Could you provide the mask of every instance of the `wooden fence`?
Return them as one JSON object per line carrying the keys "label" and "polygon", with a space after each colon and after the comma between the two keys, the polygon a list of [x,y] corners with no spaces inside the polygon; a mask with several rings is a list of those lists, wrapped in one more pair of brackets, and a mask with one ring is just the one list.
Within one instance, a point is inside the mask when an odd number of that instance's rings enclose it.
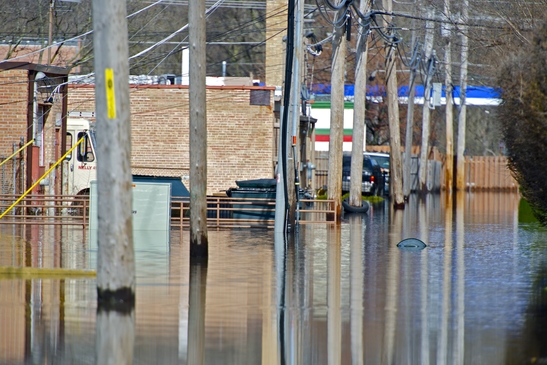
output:
{"label": "wooden fence", "polygon": [[[503,156],[466,156],[464,164],[464,175],[467,189],[474,190],[494,191],[499,190],[518,190],[518,185],[507,165],[507,157]],[[318,189],[327,185],[328,179],[328,152],[322,151],[316,151],[315,187]],[[445,156],[434,148],[429,155],[431,160],[436,161],[441,164],[440,171],[440,182],[435,182],[432,186],[439,186],[442,190],[447,186],[444,175],[445,161]],[[413,150],[413,166],[410,173],[414,175],[418,172],[419,154],[419,148]],[[367,147],[367,151],[384,152],[389,153],[389,146],[371,146],[371,148]],[[412,181],[415,182],[417,176],[411,176]],[[418,184],[412,184],[413,188]]]}
{"label": "wooden fence", "polygon": [[466,185],[469,189],[484,190],[509,190],[518,189],[518,185],[507,166],[507,158],[504,156],[466,156],[465,161],[465,179]]}

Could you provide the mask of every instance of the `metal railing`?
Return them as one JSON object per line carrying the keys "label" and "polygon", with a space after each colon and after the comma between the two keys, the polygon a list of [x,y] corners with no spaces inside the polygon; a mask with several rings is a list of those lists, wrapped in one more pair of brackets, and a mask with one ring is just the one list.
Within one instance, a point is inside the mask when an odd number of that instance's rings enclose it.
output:
{"label": "metal railing", "polygon": [[[50,195],[30,194],[22,199],[13,209],[0,220],[0,224],[33,224],[56,225],[80,225],[86,227],[89,223],[89,196],[85,195]],[[275,200],[270,199],[246,198],[232,198],[224,197],[207,197],[207,225],[211,228],[221,229],[242,228],[274,228]],[[299,206],[300,224],[335,223],[334,219],[337,208],[335,200],[324,200],[302,199]],[[187,229],[190,224],[190,203],[188,197],[172,197],[171,206],[171,228]],[[12,194],[0,194],[0,214],[10,207],[20,197]]]}
{"label": "metal railing", "polygon": [[[35,224],[58,225],[80,225],[87,226],[89,223],[89,196],[83,195],[76,195],[72,196],[64,195],[53,195],[31,194],[26,196],[10,211],[0,219],[0,224]],[[21,198],[19,195],[7,194],[0,194],[0,214],[4,213],[14,202]]]}

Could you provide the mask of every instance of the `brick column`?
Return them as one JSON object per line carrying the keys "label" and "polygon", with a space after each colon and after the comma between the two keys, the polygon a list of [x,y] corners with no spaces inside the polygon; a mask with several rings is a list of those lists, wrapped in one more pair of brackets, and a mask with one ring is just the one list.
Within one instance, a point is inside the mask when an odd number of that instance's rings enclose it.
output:
{"label": "brick column", "polygon": [[281,86],[283,81],[285,52],[285,44],[281,39],[286,35],[287,19],[287,0],[266,0],[266,59],[265,63],[266,85],[271,86]]}

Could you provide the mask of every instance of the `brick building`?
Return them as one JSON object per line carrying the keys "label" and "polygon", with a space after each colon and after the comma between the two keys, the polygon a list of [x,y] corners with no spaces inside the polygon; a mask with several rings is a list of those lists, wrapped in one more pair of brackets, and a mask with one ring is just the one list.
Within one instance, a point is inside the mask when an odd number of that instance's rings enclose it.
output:
{"label": "brick building", "polygon": [[[262,178],[272,178],[274,171],[274,131],[273,88],[249,86],[216,86],[207,88],[208,158],[208,179],[207,194],[212,195],[236,186],[235,181]],[[132,172],[136,174],[162,176],[180,176],[188,189],[189,159],[189,91],[187,86],[179,85],[132,85],[130,90],[132,134]],[[94,85],[74,85],[69,87],[68,106],[69,113],[80,112],[94,112]]]}
{"label": "brick building", "polygon": [[[12,164],[6,162],[1,180],[2,193],[22,193],[59,159],[65,142],[62,115],[81,112],[87,117],[95,111],[94,85],[88,84],[56,87],[68,79],[68,69],[18,62],[0,62],[0,155],[4,158],[12,154],[15,147],[35,139],[31,146],[25,149],[24,162],[17,161],[16,180],[12,175]],[[208,179],[207,194],[212,195],[236,186],[236,181],[252,179],[273,177],[277,158],[278,114],[274,110],[274,87],[254,86],[207,86],[208,152]],[[133,174],[180,177],[189,189],[189,94],[188,87],[183,85],[131,85],[132,157]],[[50,176],[51,184],[38,186],[34,191],[49,194],[60,192],[62,163],[54,171],[55,176]],[[14,180],[17,184],[16,190],[12,189]]]}
{"label": "brick building", "polygon": [[[0,172],[0,193],[9,194],[20,194],[33,184],[57,158],[63,142],[59,137],[62,130],[61,115],[66,106],[64,94],[67,89],[61,86],[68,78],[69,69],[50,66],[38,65],[25,62],[1,62],[0,70],[0,160],[4,160],[29,141],[35,141],[14,158],[2,165]],[[48,189],[46,185],[41,185],[36,191]]]}

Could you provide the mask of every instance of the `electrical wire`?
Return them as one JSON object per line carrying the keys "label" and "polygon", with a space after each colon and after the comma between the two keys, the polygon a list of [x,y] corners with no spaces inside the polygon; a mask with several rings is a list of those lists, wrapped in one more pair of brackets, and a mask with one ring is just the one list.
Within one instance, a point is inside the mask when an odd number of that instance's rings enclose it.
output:
{"label": "electrical wire", "polygon": [[[186,24],[178,30],[174,32],[160,41],[155,43],[155,44],[140,52],[134,55],[129,57],[129,60],[131,60],[139,57],[147,53],[171,39],[184,30],[188,29],[189,24]],[[218,8],[225,0],[218,0],[213,6],[206,10],[205,14],[208,16]]]}
{"label": "electrical wire", "polygon": [[[326,6],[319,3],[320,0],[316,0],[317,9],[324,20],[330,25],[337,29],[338,29],[345,26],[346,21],[346,17],[341,17],[337,19],[334,21],[328,17],[326,13],[327,13]],[[342,6],[338,9],[342,9],[345,6],[352,2],[354,0],[347,0],[349,1],[344,1],[342,2],[343,6]],[[347,12],[347,8],[346,6],[346,10]]]}
{"label": "electrical wire", "polygon": [[[286,8],[281,8],[283,9],[277,10],[277,9],[269,14],[266,14],[257,18],[239,25],[239,26],[228,31],[215,36],[208,42],[213,42],[218,39],[222,39],[225,40],[227,35],[231,34],[235,34],[239,37],[242,36],[241,30],[249,26],[255,25],[269,18],[276,17],[286,11]],[[187,46],[181,47],[183,43],[185,43],[187,37],[180,42],[157,64],[156,64],[148,74],[149,75],[163,62],[170,56],[187,48]],[[268,40],[272,38],[285,31],[285,28],[271,37],[260,43],[255,45],[256,47],[264,45]],[[213,66],[220,64],[220,62],[209,64]],[[247,50],[243,50],[241,53],[247,52]],[[236,55],[232,55],[232,60],[233,57],[238,55],[237,53]]]}
{"label": "electrical wire", "polygon": [[[0,61],[0,64],[8,62],[12,62],[15,60],[27,57],[34,54],[40,53],[52,47],[60,46],[64,43],[77,40],[93,33],[94,29],[84,33],[80,35],[64,40],[60,42],[55,42],[47,46],[23,55]],[[131,14],[125,18],[129,19],[166,0],[158,0],[150,5],[143,8]]]}

